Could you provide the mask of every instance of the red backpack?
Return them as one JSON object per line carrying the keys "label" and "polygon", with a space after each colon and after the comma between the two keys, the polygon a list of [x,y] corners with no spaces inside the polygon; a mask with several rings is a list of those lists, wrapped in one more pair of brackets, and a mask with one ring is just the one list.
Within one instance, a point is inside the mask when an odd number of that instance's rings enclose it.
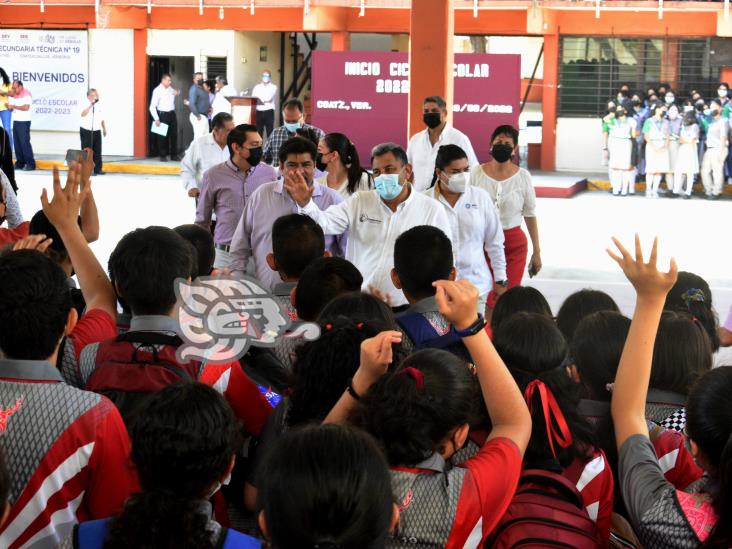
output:
{"label": "red backpack", "polygon": [[192,382],[198,379],[201,363],[196,361],[180,364],[176,358],[176,350],[183,343],[179,337],[158,332],[127,332],[114,339],[101,342],[98,347],[95,362],[95,367],[88,379],[85,388],[90,391],[105,395],[117,406],[127,426],[131,425],[134,416],[148,395],[176,382]]}
{"label": "red backpack", "polygon": [[574,485],[563,476],[546,470],[525,470],[519,480],[517,490],[505,514],[485,544],[485,548],[506,549],[520,548],[525,549],[543,548],[594,549],[607,547],[607,541],[603,542],[599,530],[584,508],[581,496]]}

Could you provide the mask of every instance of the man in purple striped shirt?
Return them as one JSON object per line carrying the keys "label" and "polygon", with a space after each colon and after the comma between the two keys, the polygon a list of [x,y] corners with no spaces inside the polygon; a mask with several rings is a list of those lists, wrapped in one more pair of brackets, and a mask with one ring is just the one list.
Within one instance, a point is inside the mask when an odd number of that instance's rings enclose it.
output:
{"label": "man in purple striped shirt", "polygon": [[235,127],[229,134],[227,140],[230,155],[230,159],[209,169],[204,173],[201,186],[201,193],[197,205],[196,224],[209,230],[213,212],[216,217],[214,236],[216,255],[214,267],[219,268],[229,267],[231,262],[230,247],[234,233],[247,201],[254,191],[261,185],[278,179],[278,174],[275,168],[261,162],[262,154],[262,140],[255,125],[242,124]]}
{"label": "man in purple striped shirt", "polygon": [[[265,288],[271,289],[281,281],[279,274],[270,268],[266,260],[267,256],[272,250],[272,241],[271,234],[274,221],[281,216],[298,213],[298,206],[283,187],[282,180],[262,185],[247,199],[244,210],[231,242],[232,270],[234,275],[243,274],[246,270],[249,258],[254,257],[256,276]],[[308,184],[314,188],[312,199],[321,209],[342,202],[342,198],[338,192],[314,181],[315,160],[317,153],[315,145],[308,140],[294,136],[280,147],[279,160],[283,176],[290,172],[300,173]],[[325,237],[325,248],[335,256],[343,256],[346,249],[346,234]]]}

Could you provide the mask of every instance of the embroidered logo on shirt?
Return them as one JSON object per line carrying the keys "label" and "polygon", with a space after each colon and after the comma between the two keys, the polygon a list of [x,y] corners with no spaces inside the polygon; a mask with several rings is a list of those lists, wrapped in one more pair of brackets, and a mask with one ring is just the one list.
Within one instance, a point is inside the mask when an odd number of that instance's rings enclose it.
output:
{"label": "embroidered logo on shirt", "polygon": [[472,208],[476,209],[478,208],[478,204],[476,204],[466,203],[465,205],[466,209],[468,209]]}
{"label": "embroidered logo on shirt", "polygon": [[0,406],[0,433],[4,432],[6,431],[9,418],[15,414],[19,411],[24,401],[24,397],[19,397],[16,401],[14,405],[4,409]]}
{"label": "embroidered logo on shirt", "polygon": [[399,511],[400,513],[406,510],[411,505],[413,498],[413,491],[409,490],[405,496],[403,500],[399,506]]}
{"label": "embroidered logo on shirt", "polygon": [[366,214],[361,214],[359,217],[359,221],[363,223],[363,222],[374,223],[380,224],[382,222],[381,220],[368,217]]}

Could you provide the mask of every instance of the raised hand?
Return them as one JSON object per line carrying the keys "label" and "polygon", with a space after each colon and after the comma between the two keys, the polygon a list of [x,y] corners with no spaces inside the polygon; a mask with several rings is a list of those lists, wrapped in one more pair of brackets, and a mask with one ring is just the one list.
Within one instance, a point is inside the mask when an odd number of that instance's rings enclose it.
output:
{"label": "raised hand", "polygon": [[89,182],[95,166],[93,158],[93,150],[88,147],[83,150],[86,152],[86,159],[83,159],[83,154],[79,161],[81,165],[81,177],[82,193],[84,190],[84,186]]}
{"label": "raised hand", "polygon": [[54,167],[53,172],[53,198],[49,202],[47,189],[43,189],[41,197],[42,208],[49,221],[58,229],[69,226],[77,226],[77,220],[82,201],[85,197],[79,190],[82,174],[82,165],[77,162],[70,162],[67,175],[66,185],[62,188],[60,182],[58,168]]}
{"label": "raised hand", "polygon": [[644,262],[642,248],[639,235],[635,234],[635,259],[615,237],[611,238],[620,254],[620,256],[607,248],[607,252],[611,258],[616,261],[623,271],[625,275],[634,287],[639,297],[664,299],[668,292],[677,280],[678,269],[675,259],[670,259],[670,268],[668,272],[659,271],[656,266],[657,260],[658,238],[654,239],[648,262]]}
{"label": "raised hand", "polygon": [[44,253],[53,242],[53,238],[48,238],[43,234],[34,234],[26,237],[16,242],[13,246],[13,251],[16,251],[24,249],[31,249],[39,252]]}
{"label": "raised hand", "polygon": [[369,385],[377,380],[386,373],[388,367],[393,360],[392,345],[401,342],[402,338],[401,331],[382,331],[374,337],[364,340],[361,344],[361,348],[359,372],[359,377],[364,377],[361,381],[365,382]]}
{"label": "raised hand", "polygon": [[477,307],[479,292],[477,288],[470,282],[466,280],[451,281],[447,280],[434,281],[433,285],[436,289],[436,300],[441,314],[451,322],[459,331],[467,328],[476,321],[478,312]]}
{"label": "raised hand", "polygon": [[369,284],[368,289],[370,294],[377,298],[379,300],[385,303],[387,306],[392,307],[392,302],[391,295],[382,291],[377,287],[373,285]]}
{"label": "raised hand", "polygon": [[284,175],[284,187],[296,203],[301,207],[305,207],[309,202],[312,196],[314,190],[314,186],[309,186],[303,175],[296,171],[287,171]]}

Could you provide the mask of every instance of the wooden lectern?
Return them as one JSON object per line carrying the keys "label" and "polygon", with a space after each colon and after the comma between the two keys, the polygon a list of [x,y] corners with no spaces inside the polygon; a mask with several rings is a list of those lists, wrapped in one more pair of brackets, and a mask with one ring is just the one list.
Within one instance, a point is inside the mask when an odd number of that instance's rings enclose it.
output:
{"label": "wooden lectern", "polygon": [[235,125],[244,124],[255,124],[256,120],[256,111],[257,99],[250,96],[229,96],[225,98],[231,103],[232,107],[231,113],[233,117]]}

